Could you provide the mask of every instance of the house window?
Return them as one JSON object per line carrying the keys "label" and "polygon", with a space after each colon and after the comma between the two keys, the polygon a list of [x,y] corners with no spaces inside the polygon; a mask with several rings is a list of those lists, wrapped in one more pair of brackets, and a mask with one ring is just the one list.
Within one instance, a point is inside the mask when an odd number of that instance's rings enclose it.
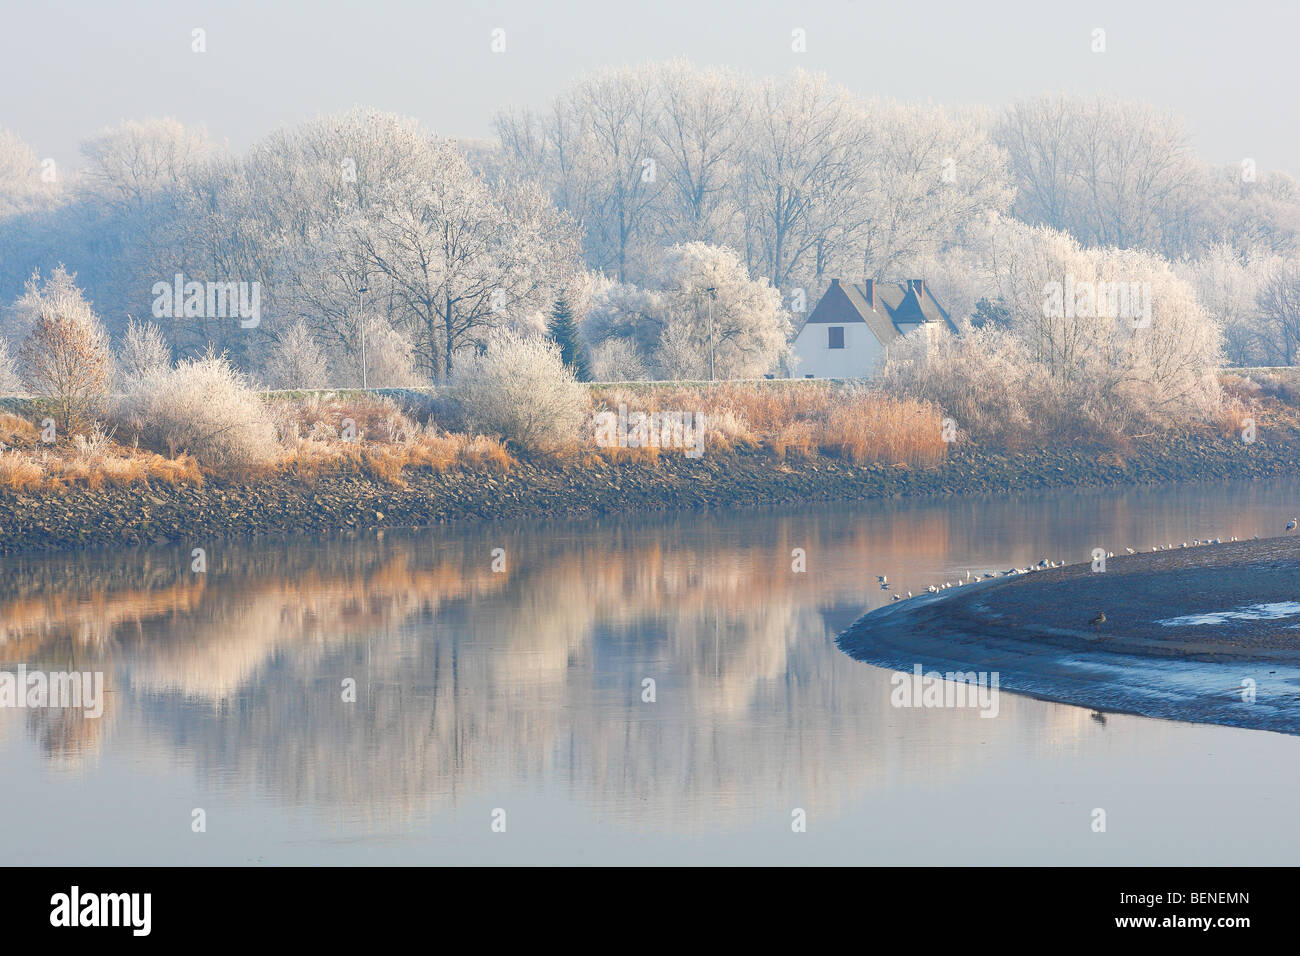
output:
{"label": "house window", "polygon": [[828,328],[829,337],[828,346],[831,349],[841,349],[845,348],[844,337],[844,328],[832,326]]}

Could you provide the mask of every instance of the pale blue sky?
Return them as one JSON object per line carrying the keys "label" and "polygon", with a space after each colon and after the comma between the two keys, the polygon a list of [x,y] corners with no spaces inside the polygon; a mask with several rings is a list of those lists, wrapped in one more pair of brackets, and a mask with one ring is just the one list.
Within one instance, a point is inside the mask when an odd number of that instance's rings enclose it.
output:
{"label": "pale blue sky", "polygon": [[[1054,5],[1037,0],[881,4],[872,0],[487,0],[480,2],[317,2],[114,0],[25,4],[7,0],[0,17],[0,122],[33,144],[39,154],[74,165],[79,138],[120,119],[164,115],[204,125],[238,150],[277,126],[360,104],[410,114],[447,136],[487,137],[493,113],[505,103],[541,107],[577,73],[600,66],[685,56],[697,64],[727,65],[758,74],[785,72],[797,65],[825,71],[858,93],[951,104],[1001,105],[1021,96],[1047,91],[1114,92],[1167,106],[1187,119],[1205,158],[1222,163],[1253,157],[1261,170],[1283,168],[1300,175],[1300,129],[1295,120],[1300,3],[1096,2]],[[795,26],[807,30],[808,53],[791,53],[790,34]],[[490,34],[496,26],[506,30],[507,52],[490,52]],[[1107,53],[1091,53],[1091,33],[1097,26],[1106,29]],[[191,53],[191,29],[207,30],[207,53]]]}

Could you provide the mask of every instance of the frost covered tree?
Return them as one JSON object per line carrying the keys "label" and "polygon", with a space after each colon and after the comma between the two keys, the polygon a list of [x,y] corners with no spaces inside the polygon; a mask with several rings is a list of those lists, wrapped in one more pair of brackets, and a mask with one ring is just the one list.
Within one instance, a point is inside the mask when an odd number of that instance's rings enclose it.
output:
{"label": "frost covered tree", "polygon": [[649,369],[633,343],[626,339],[618,338],[608,338],[592,348],[591,367],[593,381],[605,382],[640,381],[650,378]]}
{"label": "frost covered tree", "polygon": [[662,327],[659,346],[660,365],[668,377],[709,379],[758,377],[774,369],[786,354],[791,327],[778,291],[764,279],[751,279],[742,259],[731,249],[696,242],[672,247],[666,255],[656,292]]}
{"label": "frost covered tree", "polygon": [[170,366],[172,358],[171,350],[160,328],[153,323],[129,318],[127,329],[120,344],[117,357],[119,371],[124,380],[137,379]]}
{"label": "frost covered tree", "polygon": [[1197,259],[1180,263],[1177,267],[1179,273],[1194,287],[1198,299],[1210,315],[1223,329],[1227,359],[1237,365],[1265,365],[1277,351],[1276,326],[1262,315],[1258,301],[1261,288],[1268,276],[1281,260],[1260,250],[1242,254],[1225,241],[1211,247]]}
{"label": "frost covered tree", "polygon": [[47,208],[57,201],[60,191],[61,182],[57,177],[50,183],[41,178],[40,162],[34,150],[13,132],[0,128],[0,217],[8,216]]}
{"label": "frost covered tree", "polygon": [[30,393],[53,400],[59,432],[65,436],[94,422],[106,407],[112,372],[112,359],[108,335],[98,317],[75,284],[75,277],[59,267],[42,283],[38,272],[32,275],[24,295],[11,306],[12,323],[22,336],[18,365],[21,377]]}
{"label": "frost covered tree", "polygon": [[128,121],[102,131],[82,142],[81,153],[85,161],[84,183],[103,200],[117,206],[136,207],[144,205],[159,193],[175,186],[191,174],[214,153],[214,149],[203,127],[188,128],[172,118],[152,118],[141,121]]}
{"label": "frost covered tree", "polygon": [[22,394],[24,390],[18,370],[17,362],[10,349],[8,341],[0,336],[0,396],[11,396]]}
{"label": "frost covered tree", "polygon": [[775,286],[786,289],[796,277],[820,274],[817,257],[839,235],[851,230],[860,218],[858,183],[870,140],[864,108],[848,91],[822,75],[797,71],[787,79],[766,79],[756,91],[752,127],[747,132],[740,189],[751,268],[770,277]]}
{"label": "frost covered tree", "polygon": [[576,268],[576,233],[536,184],[511,182],[494,189],[475,177],[465,158],[446,143],[428,181],[388,189],[359,229],[356,240],[368,263],[391,284],[392,291],[413,317],[413,338],[425,373],[436,378],[453,372],[457,350],[482,343],[485,331],[504,324],[509,316],[530,311],[540,316],[556,289]]}
{"label": "frost covered tree", "polygon": [[299,320],[289,327],[278,341],[272,345],[263,371],[268,386],[274,389],[319,389],[329,385],[326,357],[304,321]]}
{"label": "frost covered tree", "polygon": [[174,368],[160,369],[132,382],[119,405],[120,424],[144,445],[174,457],[182,452],[191,455],[204,467],[233,474],[268,467],[281,452],[268,407],[250,386],[246,377],[231,365],[227,358],[210,349],[204,355],[179,361]]}
{"label": "frost covered tree", "polygon": [[1069,235],[1045,228],[1031,228],[1007,219],[993,234],[989,263],[997,295],[1008,311],[1008,327],[1034,363],[1046,372],[1060,401],[1077,407],[1099,427],[1118,432],[1134,421],[1161,423],[1205,416],[1217,406],[1219,391],[1214,371],[1222,361],[1220,329],[1197,299],[1192,286],[1178,277],[1165,259],[1139,250],[1087,249]]}
{"label": "frost covered tree", "polygon": [[1263,279],[1257,293],[1257,305],[1266,330],[1265,347],[1266,357],[1278,364],[1293,366],[1300,351],[1300,260],[1286,260],[1277,263]]}
{"label": "frost covered tree", "polygon": [[609,69],[583,77],[558,97],[552,111],[544,117],[506,112],[497,118],[498,133],[516,171],[544,182],[560,207],[585,225],[585,251],[589,264],[626,281],[635,253],[652,231],[655,205],[663,186],[656,157],[659,141],[657,92],[653,67]]}
{"label": "frost covered tree", "polygon": [[995,128],[995,140],[1007,153],[1016,195],[1014,215],[1032,225],[1044,225],[1069,232],[1085,245],[1141,248],[1169,252],[1177,249],[1176,235],[1190,215],[1203,171],[1192,150],[1190,135],[1181,121],[1146,104],[1111,97],[1083,98],[1050,94],[1019,102],[1008,109]]}

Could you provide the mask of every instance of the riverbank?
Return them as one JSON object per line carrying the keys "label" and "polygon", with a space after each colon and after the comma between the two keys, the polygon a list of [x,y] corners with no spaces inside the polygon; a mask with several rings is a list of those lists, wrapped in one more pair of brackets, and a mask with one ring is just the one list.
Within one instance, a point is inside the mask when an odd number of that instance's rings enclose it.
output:
{"label": "riverbank", "polygon": [[1148,549],[1167,542],[1097,543],[1103,546],[1143,546],[1148,552],[1107,558],[1104,573],[1084,564],[1020,574],[896,602],[865,615],[839,637],[840,648],[860,661],[907,672],[997,672],[1001,689],[1095,709],[1300,734],[1300,537],[1181,547],[1152,553]]}
{"label": "riverbank", "polygon": [[648,459],[612,460],[594,456],[578,461],[542,456],[520,457],[507,467],[407,468],[399,485],[363,472],[325,473],[307,477],[282,472],[255,479],[133,483],[129,486],[0,492],[0,554],[164,542],[201,542],[228,538],[435,525],[445,522],[779,506],[822,501],[1026,491],[1045,488],[1138,485],[1218,479],[1262,478],[1300,473],[1300,435],[1277,429],[1252,444],[1211,434],[1134,440],[1126,450],[1075,442],[1014,455],[987,454],[969,446],[954,445],[941,465],[930,467],[853,463],[829,456],[780,458],[767,449],[734,448],[693,458],[669,453]]}

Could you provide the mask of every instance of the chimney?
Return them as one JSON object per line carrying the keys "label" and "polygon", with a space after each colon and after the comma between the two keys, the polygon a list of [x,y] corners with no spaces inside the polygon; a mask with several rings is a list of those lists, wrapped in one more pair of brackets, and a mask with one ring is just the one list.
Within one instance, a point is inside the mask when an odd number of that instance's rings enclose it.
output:
{"label": "chimney", "polygon": [[915,293],[919,299],[924,295],[924,279],[908,279],[908,285],[909,291]]}
{"label": "chimney", "polygon": [[864,289],[865,297],[871,309],[875,312],[874,280],[868,277],[864,282]]}

